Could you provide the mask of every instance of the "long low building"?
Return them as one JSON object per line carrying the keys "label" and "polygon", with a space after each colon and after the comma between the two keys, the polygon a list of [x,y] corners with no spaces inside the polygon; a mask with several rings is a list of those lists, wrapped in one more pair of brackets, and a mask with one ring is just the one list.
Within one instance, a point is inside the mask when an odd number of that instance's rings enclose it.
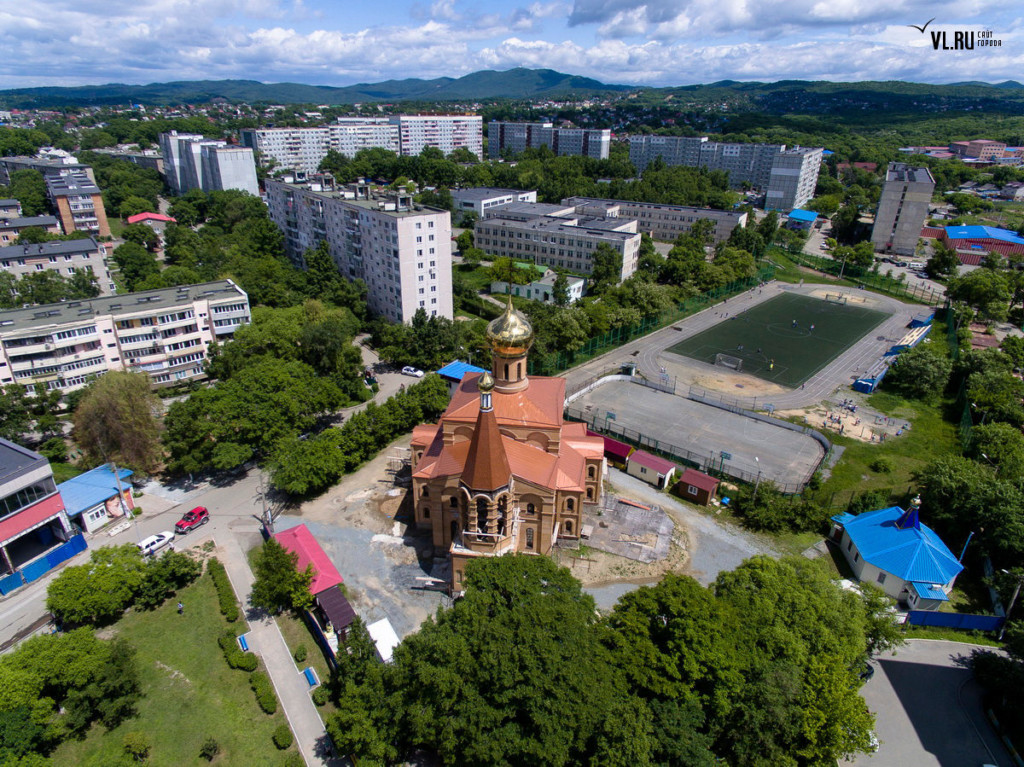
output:
{"label": "long low building", "polygon": [[4,218],[0,217],[0,245],[7,246],[15,243],[25,229],[37,228],[48,234],[61,234],[61,229],[58,221],[54,216],[44,215],[43,216]]}
{"label": "long low building", "polygon": [[990,251],[1006,256],[1024,255],[1024,238],[1020,237],[1016,232],[995,227],[975,225],[967,226],[925,227],[919,232],[922,238],[937,239],[957,252],[961,262],[966,265],[978,265]]}
{"label": "long low building", "polygon": [[690,230],[694,223],[701,220],[711,220],[715,226],[712,235],[714,245],[727,240],[736,226],[746,226],[747,216],[746,212],[642,202],[581,197],[572,197],[562,200],[563,205],[574,206],[577,212],[584,215],[612,218],[637,219],[639,230],[658,240],[673,241]]}
{"label": "long low building", "polygon": [[35,244],[0,246],[0,270],[20,278],[32,273],[48,270],[56,272],[66,279],[71,278],[76,269],[90,271],[95,276],[102,295],[111,295],[116,289],[106,265],[107,252],[104,245],[91,238],[72,240],[58,240]]}
{"label": "long low building", "polygon": [[84,387],[89,379],[112,370],[135,370],[147,373],[156,387],[204,377],[204,364],[210,344],[230,338],[238,327],[251,321],[247,294],[229,279],[209,283],[38,306],[0,312],[0,387],[15,384],[32,391],[37,383],[65,393]]}

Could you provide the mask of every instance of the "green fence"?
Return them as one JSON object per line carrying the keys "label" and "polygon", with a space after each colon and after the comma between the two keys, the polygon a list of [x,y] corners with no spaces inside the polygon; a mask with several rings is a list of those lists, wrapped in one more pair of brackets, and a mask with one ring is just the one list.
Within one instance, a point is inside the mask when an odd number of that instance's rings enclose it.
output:
{"label": "green fence", "polygon": [[529,374],[552,376],[608,351],[700,311],[722,300],[773,279],[775,270],[773,266],[762,266],[755,275],[749,278],[738,280],[678,303],[675,307],[657,316],[648,317],[635,325],[619,327],[587,340],[580,349],[570,352],[554,352],[544,355],[534,354],[529,357]]}
{"label": "green fence", "polygon": [[827,257],[808,254],[798,251],[783,251],[788,258],[798,264],[826,273],[838,276],[842,272],[844,278],[852,282],[862,284],[864,287],[896,297],[922,303],[933,306],[941,304],[945,301],[944,293],[929,287],[908,285],[905,280],[900,280],[847,263],[844,270],[843,262]]}

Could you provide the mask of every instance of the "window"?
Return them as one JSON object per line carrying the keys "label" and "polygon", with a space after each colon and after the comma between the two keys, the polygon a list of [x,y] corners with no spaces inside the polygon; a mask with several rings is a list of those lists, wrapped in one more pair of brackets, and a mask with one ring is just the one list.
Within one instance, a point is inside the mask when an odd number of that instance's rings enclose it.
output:
{"label": "window", "polygon": [[526,512],[527,514],[532,515],[535,513],[535,505],[532,503],[527,503]]}
{"label": "window", "polygon": [[570,498],[566,500],[566,508],[569,512],[574,510],[574,499]]}
{"label": "window", "polygon": [[698,488],[694,486],[690,485],[688,487],[688,494],[695,496],[698,494]]}
{"label": "window", "polygon": [[423,513],[422,512],[423,519],[430,519],[430,511],[429,507],[424,507],[422,511]]}
{"label": "window", "polygon": [[859,560],[859,552],[855,555],[854,562],[858,562]]}
{"label": "window", "polygon": [[422,489],[421,493],[421,497],[425,497],[423,498],[429,497],[429,488],[425,485]]}
{"label": "window", "polygon": [[533,528],[527,528],[526,533],[526,548],[529,550],[533,550],[534,546],[534,532]]}
{"label": "window", "polygon": [[459,504],[458,497],[454,495],[450,497],[449,502],[450,508],[454,509],[458,509]]}
{"label": "window", "polygon": [[877,583],[881,585],[885,583],[886,578],[887,574],[884,572],[880,572],[877,578]]}
{"label": "window", "polygon": [[847,550],[848,551],[850,551],[852,548],[852,540],[848,543]]}

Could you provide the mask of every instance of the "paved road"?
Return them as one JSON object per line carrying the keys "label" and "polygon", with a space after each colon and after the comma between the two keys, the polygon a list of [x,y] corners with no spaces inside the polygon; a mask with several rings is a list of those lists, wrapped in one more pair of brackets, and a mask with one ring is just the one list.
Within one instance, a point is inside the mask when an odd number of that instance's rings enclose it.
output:
{"label": "paved road", "polygon": [[979,688],[965,662],[977,646],[956,642],[925,640],[911,640],[894,653],[885,653],[875,662],[876,674],[861,688],[861,693],[876,719],[876,733],[880,746],[875,754],[865,755],[845,764],[855,767],[887,767],[891,765],[912,765],[916,767],[977,767],[983,764],[1011,767],[1013,763],[985,717],[981,705]]}

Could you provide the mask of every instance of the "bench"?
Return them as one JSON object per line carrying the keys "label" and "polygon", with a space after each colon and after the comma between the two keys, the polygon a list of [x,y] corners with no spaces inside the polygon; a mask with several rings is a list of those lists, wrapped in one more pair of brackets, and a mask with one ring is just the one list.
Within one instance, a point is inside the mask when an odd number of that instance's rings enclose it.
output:
{"label": "bench", "polygon": [[249,652],[249,646],[247,641],[246,634],[242,634],[237,637],[237,640],[240,648],[245,652]]}
{"label": "bench", "polygon": [[310,688],[316,687],[319,683],[315,670],[311,667],[307,667],[302,671]]}

